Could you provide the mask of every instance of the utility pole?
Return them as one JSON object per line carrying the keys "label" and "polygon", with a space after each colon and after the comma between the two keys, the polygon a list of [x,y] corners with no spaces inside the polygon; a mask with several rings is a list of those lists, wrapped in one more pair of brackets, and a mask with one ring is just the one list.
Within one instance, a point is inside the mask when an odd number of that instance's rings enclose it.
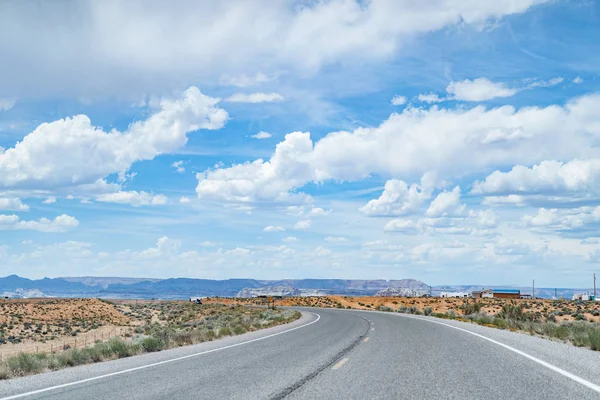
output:
{"label": "utility pole", "polygon": [[533,278],[532,291],[532,299],[533,299],[537,298],[535,296],[535,281]]}
{"label": "utility pole", "polygon": [[594,278],[594,302],[596,299],[596,276],[595,272],[593,276]]}
{"label": "utility pole", "polygon": [[557,290],[555,287],[555,294],[554,299],[558,299],[557,296]]}

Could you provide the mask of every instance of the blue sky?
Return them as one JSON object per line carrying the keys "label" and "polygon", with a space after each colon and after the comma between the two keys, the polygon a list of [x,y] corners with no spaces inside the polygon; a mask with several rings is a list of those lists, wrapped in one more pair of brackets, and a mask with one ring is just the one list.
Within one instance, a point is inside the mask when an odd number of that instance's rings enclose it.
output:
{"label": "blue sky", "polygon": [[587,286],[600,260],[600,113],[600,6],[594,1],[540,0],[463,2],[360,1],[278,2],[256,0],[226,2],[67,2],[55,5],[17,2],[0,5],[0,51],[7,62],[0,63],[0,273],[35,277],[72,275],[229,278],[416,278],[431,284],[528,284],[533,277],[540,286]]}

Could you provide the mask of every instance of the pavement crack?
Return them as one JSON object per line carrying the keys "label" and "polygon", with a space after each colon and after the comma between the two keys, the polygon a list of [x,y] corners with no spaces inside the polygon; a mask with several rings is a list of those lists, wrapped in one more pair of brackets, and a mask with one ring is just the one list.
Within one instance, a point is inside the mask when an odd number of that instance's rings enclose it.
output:
{"label": "pavement crack", "polygon": [[363,334],[362,334],[348,346],[343,349],[325,362],[322,366],[318,368],[298,381],[279,392],[269,397],[269,400],[282,400],[295,391],[319,375],[320,373],[329,368],[338,362],[364,339],[367,335],[369,333],[370,325],[369,321],[365,317],[360,316],[367,324],[367,328]]}

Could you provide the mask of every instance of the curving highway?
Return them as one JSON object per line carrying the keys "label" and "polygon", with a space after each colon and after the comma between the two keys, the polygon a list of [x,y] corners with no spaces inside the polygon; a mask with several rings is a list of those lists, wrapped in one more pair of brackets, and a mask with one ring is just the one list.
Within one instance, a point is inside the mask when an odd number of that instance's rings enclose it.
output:
{"label": "curving highway", "polygon": [[0,399],[301,399],[476,399],[493,398],[516,399],[600,399],[600,353],[521,334],[452,321],[390,313],[327,309],[301,309],[303,317],[294,323],[217,341],[145,355],[0,382]]}

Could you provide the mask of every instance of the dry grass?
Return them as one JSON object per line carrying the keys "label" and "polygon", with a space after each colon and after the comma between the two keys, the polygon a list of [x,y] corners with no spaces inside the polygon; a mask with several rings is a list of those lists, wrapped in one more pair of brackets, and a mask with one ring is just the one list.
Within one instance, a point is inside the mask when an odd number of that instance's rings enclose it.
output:
{"label": "dry grass", "polygon": [[[274,326],[292,321],[300,317],[300,313],[287,309],[271,310],[230,305],[214,304],[202,306],[186,302],[157,301],[159,302],[120,302],[116,303],[102,302],[109,310],[108,315],[117,315],[117,321],[127,322],[128,326],[123,331],[122,338],[113,338],[106,342],[99,341],[83,348],[72,348],[56,353],[48,354],[44,353],[34,354],[23,352],[11,357],[5,358],[0,362],[0,380],[78,365],[131,356],[145,352],[154,352],[169,348],[193,344]],[[71,302],[60,302],[67,305],[71,310]]]}

